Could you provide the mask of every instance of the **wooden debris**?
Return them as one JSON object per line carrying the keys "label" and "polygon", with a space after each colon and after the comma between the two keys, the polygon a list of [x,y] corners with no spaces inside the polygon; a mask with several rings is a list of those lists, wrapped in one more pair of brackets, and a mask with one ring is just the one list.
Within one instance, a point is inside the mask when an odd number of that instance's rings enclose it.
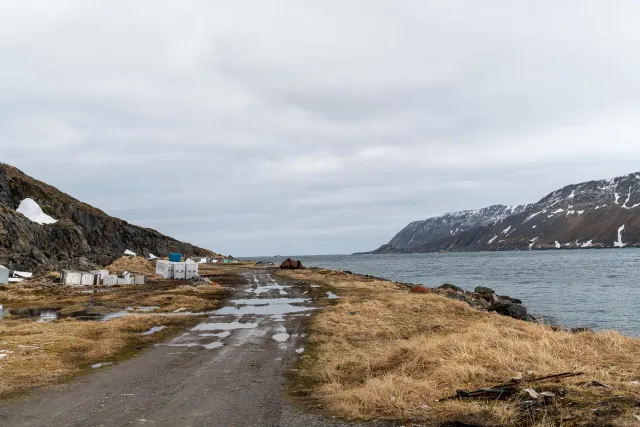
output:
{"label": "wooden debris", "polygon": [[[439,401],[444,401],[458,399],[491,399],[495,400],[508,398],[520,391],[516,382],[513,381],[508,383],[498,385],[473,391],[459,390],[456,391],[456,395],[437,400]],[[584,375],[582,372],[567,372],[565,373],[555,374],[543,377],[524,380],[520,382],[529,384],[534,383],[551,380],[559,380]],[[550,392],[544,392],[550,394],[546,396],[543,393],[539,395],[545,397],[553,397],[556,395]],[[527,389],[532,391],[537,394],[534,389]]]}

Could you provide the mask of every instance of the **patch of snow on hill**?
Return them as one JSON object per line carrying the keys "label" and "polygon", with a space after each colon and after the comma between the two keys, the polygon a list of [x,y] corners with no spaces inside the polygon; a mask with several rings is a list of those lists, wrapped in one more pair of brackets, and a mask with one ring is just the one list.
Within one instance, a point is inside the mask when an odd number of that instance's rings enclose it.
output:
{"label": "patch of snow on hill", "polygon": [[494,242],[498,237],[496,234],[493,238],[488,241],[488,244],[490,244]]}
{"label": "patch of snow on hill", "polygon": [[592,244],[593,240],[590,240],[586,242],[581,245],[582,248],[587,248],[592,246]]}
{"label": "patch of snow on hill", "polygon": [[627,245],[622,242],[622,232],[624,231],[625,227],[625,225],[622,225],[618,230],[618,239],[615,243],[614,241],[614,247],[619,247],[621,248]]}
{"label": "patch of snow on hill", "polygon": [[41,225],[46,224],[52,224],[57,222],[57,220],[44,213],[40,206],[34,200],[30,198],[25,198],[20,204],[16,211],[22,214],[30,220]]}
{"label": "patch of snow on hill", "polygon": [[510,225],[509,227],[503,230],[503,234],[505,234],[505,235],[510,231],[511,227]]}
{"label": "patch of snow on hill", "polygon": [[555,243],[555,247],[558,249],[562,248],[561,247],[561,245],[556,239]]}

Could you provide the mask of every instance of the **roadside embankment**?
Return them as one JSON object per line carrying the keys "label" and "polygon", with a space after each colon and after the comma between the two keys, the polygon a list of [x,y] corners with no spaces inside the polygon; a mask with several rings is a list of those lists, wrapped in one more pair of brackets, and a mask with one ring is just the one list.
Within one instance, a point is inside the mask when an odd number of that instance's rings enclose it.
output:
{"label": "roadside embankment", "polygon": [[[284,277],[327,287],[340,296],[333,305],[317,313],[310,324],[308,348],[292,378],[292,392],[323,408],[330,414],[353,420],[391,419],[405,423],[416,422],[431,425],[469,425],[488,426],[507,425],[520,426],[637,425],[640,414],[640,339],[630,338],[613,331],[572,333],[474,308],[468,302],[441,295],[442,291],[412,292],[404,285],[378,279],[329,270],[312,269],[278,272]],[[538,380],[543,377],[561,373],[577,373],[575,377]],[[495,390],[478,393],[464,393],[479,389]],[[498,384],[507,391],[495,393]]]}

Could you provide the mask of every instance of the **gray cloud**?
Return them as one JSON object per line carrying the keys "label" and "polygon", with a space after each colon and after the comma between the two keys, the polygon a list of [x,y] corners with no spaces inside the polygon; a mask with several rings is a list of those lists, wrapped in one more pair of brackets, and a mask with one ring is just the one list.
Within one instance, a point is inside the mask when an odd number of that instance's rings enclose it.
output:
{"label": "gray cloud", "polygon": [[350,252],[378,247],[408,222],[449,211],[498,204],[530,203],[561,186],[580,181],[637,171],[640,101],[640,59],[635,53],[640,37],[635,20],[640,6],[630,1],[463,2],[355,0],[210,2],[206,0],[139,2],[97,0],[93,2],[30,0],[0,4],[0,146],[2,159],[109,213],[138,224],[153,227],[167,234],[234,255]]}

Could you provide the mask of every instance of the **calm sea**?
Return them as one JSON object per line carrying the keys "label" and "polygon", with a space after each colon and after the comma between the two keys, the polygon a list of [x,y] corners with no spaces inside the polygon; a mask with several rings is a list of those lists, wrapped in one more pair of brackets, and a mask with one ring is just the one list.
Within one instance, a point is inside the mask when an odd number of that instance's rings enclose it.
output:
{"label": "calm sea", "polygon": [[[368,274],[397,281],[434,286],[449,282],[468,290],[480,285],[492,287],[499,294],[522,299],[524,304],[534,316],[541,317],[547,322],[570,326],[598,329],[614,329],[629,335],[640,336],[640,249],[621,249],[461,253],[380,255],[298,256],[304,265],[351,271],[355,273]],[[258,258],[277,262],[275,258]]]}

